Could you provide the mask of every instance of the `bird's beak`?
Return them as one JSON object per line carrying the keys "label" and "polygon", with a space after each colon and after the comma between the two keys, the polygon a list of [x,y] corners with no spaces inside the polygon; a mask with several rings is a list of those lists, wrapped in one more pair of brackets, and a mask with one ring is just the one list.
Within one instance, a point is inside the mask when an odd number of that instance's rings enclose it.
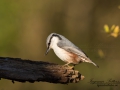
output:
{"label": "bird's beak", "polygon": [[45,55],[47,55],[50,49],[51,48],[47,48]]}

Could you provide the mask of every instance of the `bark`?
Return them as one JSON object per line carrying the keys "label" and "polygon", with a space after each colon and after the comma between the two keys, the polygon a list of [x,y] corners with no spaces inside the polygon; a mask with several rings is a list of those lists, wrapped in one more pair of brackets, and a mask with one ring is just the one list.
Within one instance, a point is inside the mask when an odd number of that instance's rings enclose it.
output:
{"label": "bark", "polygon": [[60,83],[65,84],[72,83],[76,83],[85,78],[83,77],[85,76],[83,76],[79,73],[80,72],[73,69],[75,68],[71,67],[65,66],[52,63],[48,62],[40,61],[24,60],[19,58],[0,57],[0,78],[2,78],[12,80],[13,84],[15,82],[13,81],[26,82],[26,81],[31,82],[40,81],[54,83]]}

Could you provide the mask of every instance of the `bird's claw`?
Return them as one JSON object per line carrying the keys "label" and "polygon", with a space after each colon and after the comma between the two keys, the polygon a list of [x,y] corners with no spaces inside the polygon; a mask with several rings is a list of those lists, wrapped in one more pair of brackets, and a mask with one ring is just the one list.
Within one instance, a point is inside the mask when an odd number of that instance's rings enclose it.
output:
{"label": "bird's claw", "polygon": [[74,66],[70,66],[68,62],[67,64],[63,65],[65,67],[69,67],[70,69],[74,69]]}

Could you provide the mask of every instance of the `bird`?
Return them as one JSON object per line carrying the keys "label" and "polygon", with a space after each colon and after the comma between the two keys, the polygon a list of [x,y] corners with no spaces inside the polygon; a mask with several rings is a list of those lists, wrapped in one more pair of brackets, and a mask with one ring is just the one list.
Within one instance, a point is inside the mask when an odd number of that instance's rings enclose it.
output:
{"label": "bird", "polygon": [[65,65],[73,64],[74,66],[80,63],[84,62],[91,63],[97,67],[100,67],[92,61],[84,52],[70,41],[62,35],[55,33],[51,33],[47,38],[46,42],[47,48],[46,52],[45,53],[46,56],[50,50],[51,49],[53,49],[54,53],[63,61],[67,63]]}

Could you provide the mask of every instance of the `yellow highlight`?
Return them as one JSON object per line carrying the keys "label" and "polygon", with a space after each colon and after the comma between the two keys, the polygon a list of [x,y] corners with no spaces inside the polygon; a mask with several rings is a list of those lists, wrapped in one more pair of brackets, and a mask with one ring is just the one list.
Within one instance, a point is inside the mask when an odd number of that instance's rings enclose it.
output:
{"label": "yellow highlight", "polygon": [[118,37],[118,36],[120,32],[119,26],[113,25],[112,25],[111,29],[108,25],[104,25],[104,29],[105,33],[108,33],[109,35],[114,37],[114,38]]}
{"label": "yellow highlight", "polygon": [[104,25],[104,29],[106,33],[110,33],[108,32],[110,31],[108,25]]}
{"label": "yellow highlight", "polygon": [[119,26],[116,26],[112,33],[111,32],[111,36],[116,37],[114,38],[118,37],[119,33],[120,29],[119,31]]}
{"label": "yellow highlight", "polygon": [[98,55],[102,58],[105,56],[103,51],[100,49],[98,51]]}
{"label": "yellow highlight", "polygon": [[114,30],[115,26],[116,25],[112,25],[111,30]]}

